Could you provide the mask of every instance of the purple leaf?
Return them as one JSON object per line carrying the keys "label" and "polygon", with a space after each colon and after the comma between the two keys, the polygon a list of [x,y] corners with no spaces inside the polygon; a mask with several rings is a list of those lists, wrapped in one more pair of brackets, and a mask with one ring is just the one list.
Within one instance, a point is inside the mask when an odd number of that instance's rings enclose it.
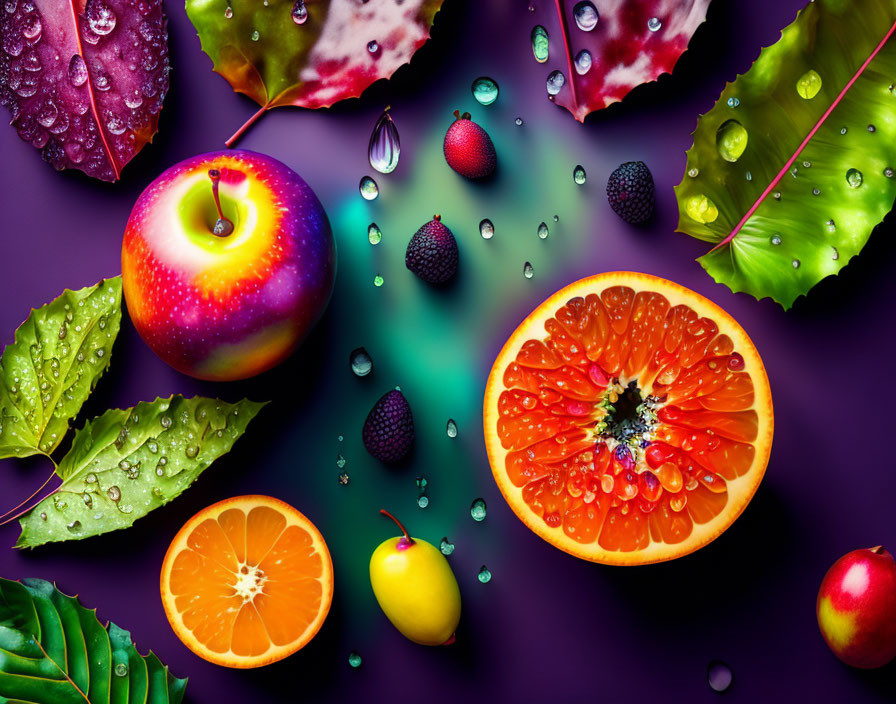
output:
{"label": "purple leaf", "polygon": [[108,181],[118,180],[122,169],[156,133],[159,113],[169,85],[168,74],[167,22],[160,0],[2,0],[0,7],[0,102],[7,107],[20,137],[40,150],[44,159],[58,170],[74,167],[93,177]]}

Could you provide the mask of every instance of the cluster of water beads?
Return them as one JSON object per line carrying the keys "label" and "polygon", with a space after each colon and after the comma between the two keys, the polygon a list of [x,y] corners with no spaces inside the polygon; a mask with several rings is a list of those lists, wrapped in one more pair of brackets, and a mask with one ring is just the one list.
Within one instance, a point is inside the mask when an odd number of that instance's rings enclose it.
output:
{"label": "cluster of water beads", "polygon": [[446,433],[449,438],[456,438],[458,434],[458,429],[456,423],[453,419],[449,418],[446,425]]}
{"label": "cluster of water beads", "polygon": [[487,106],[492,104],[498,99],[499,89],[498,85],[491,77],[483,76],[474,80],[471,87],[473,96],[480,105]]}
{"label": "cluster of water beads", "polygon": [[549,234],[549,228],[545,222],[541,222],[537,229],[537,234],[540,239],[544,240],[548,238]]}
{"label": "cluster of water beads", "polygon": [[479,522],[483,521],[486,517],[487,513],[487,508],[485,500],[481,498],[477,498],[472,503],[470,509],[470,514],[474,521]]}
{"label": "cluster of water beads", "polygon": [[482,238],[486,240],[489,240],[493,238],[495,230],[492,221],[486,218],[481,221],[479,225],[479,231]]}
{"label": "cluster of water beads", "polygon": [[486,565],[482,565],[477,575],[478,582],[485,584],[490,582],[492,578],[492,574]]}
{"label": "cluster of water beads", "polygon": [[349,653],[348,658],[348,662],[351,668],[356,669],[360,668],[362,666],[363,662],[362,656],[356,651],[353,650]]}
{"label": "cluster of water beads", "polygon": [[418,490],[417,504],[419,508],[424,509],[429,505],[429,498],[427,495],[427,486],[428,482],[424,476],[421,475],[416,478],[415,482]]}
{"label": "cluster of water beads", "polygon": [[455,545],[448,540],[447,536],[441,539],[440,543],[439,548],[442,554],[446,556],[450,556],[455,550]]}
{"label": "cluster of water beads", "polygon": [[377,198],[379,193],[376,181],[368,175],[364,175],[359,182],[359,191],[362,197],[366,200],[371,201]]}
{"label": "cluster of water beads", "polygon": [[532,265],[528,260],[524,264],[523,272],[524,278],[528,279],[532,279],[534,275],[534,269]]}
{"label": "cluster of water beads", "polygon": [[[400,139],[398,130],[390,114],[390,107],[386,107],[375,123],[368,145],[368,157],[370,165],[379,172],[386,174],[391,173],[398,165],[400,154]],[[362,196],[369,200],[376,198],[367,197],[362,189]]]}
{"label": "cluster of water beads", "polygon": [[573,172],[573,176],[574,182],[578,185],[583,185],[586,183],[587,177],[586,171],[582,165],[576,165]]}
{"label": "cluster of water beads", "polygon": [[338,471],[337,480],[339,484],[344,486],[349,484],[350,478],[345,468],[346,464],[346,460],[342,453],[342,444],[344,440],[344,436],[340,435],[337,438],[338,446],[336,464]]}
{"label": "cluster of water beads", "polygon": [[707,681],[710,688],[717,692],[724,692],[729,688],[733,680],[733,673],[729,666],[721,661],[716,660],[709,663],[707,670]]}
{"label": "cluster of water beads", "polygon": [[371,245],[375,245],[379,244],[382,238],[382,233],[380,229],[374,221],[368,227],[368,240]]}
{"label": "cluster of water beads", "polygon": [[372,370],[372,360],[369,354],[364,347],[360,347],[353,350],[350,355],[350,364],[352,372],[359,377],[364,377],[370,374]]}

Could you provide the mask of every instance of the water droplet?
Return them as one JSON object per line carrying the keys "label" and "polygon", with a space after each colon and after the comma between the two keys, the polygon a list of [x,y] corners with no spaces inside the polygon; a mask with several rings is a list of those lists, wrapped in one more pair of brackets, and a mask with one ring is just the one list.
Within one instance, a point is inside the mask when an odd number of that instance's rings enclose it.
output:
{"label": "water droplet", "polygon": [[372,360],[368,353],[364,347],[360,347],[352,350],[350,357],[350,362],[351,368],[354,374],[359,377],[367,376],[372,370]]}
{"label": "water droplet", "polygon": [[876,128],[875,125],[871,124],[870,123],[867,127],[867,131],[870,133],[872,133],[876,132]]}
{"label": "water droplet", "polygon": [[832,252],[831,257],[834,261],[839,259],[839,252],[836,247],[832,247]]}
{"label": "water droplet", "polygon": [[[398,165],[400,153],[400,140],[399,133],[387,107],[376,121],[368,145],[368,158],[371,166],[381,173],[391,173]],[[364,181],[362,178],[361,193],[368,201],[374,199],[377,194],[376,185],[373,181],[373,195],[369,198],[364,191]]]}
{"label": "water droplet", "polygon": [[820,190],[818,187],[814,187],[812,191],[813,195],[817,196],[820,195]]}
{"label": "water droplet", "polygon": [[739,106],[740,102],[738,98],[736,97],[730,97],[727,101],[727,105],[731,108],[736,108]]}
{"label": "water droplet", "polygon": [[114,670],[116,676],[120,677],[124,677],[128,675],[129,669],[128,664],[121,662],[115,665]]}
{"label": "water droplet", "polygon": [[745,177],[747,181],[752,181],[752,174],[749,170],[745,172]]}
{"label": "water droplet", "polygon": [[225,10],[224,15],[226,19],[231,19],[233,16],[233,10],[231,6],[228,6]]}
{"label": "water droplet", "polygon": [[39,515],[41,519],[41,520],[45,521],[47,520],[47,516],[46,512],[41,512]]}
{"label": "water droplet", "polygon": [[835,222],[833,219],[829,219],[825,224],[826,224],[828,232],[832,233],[836,231],[836,227]]}
{"label": "water droplet", "polygon": [[345,467],[346,463],[344,456],[338,453],[337,452],[337,457],[336,464],[337,468],[341,468]]}
{"label": "water droplet", "polygon": [[574,169],[573,173],[573,177],[574,181],[577,185],[583,185],[586,183],[587,175],[585,170],[582,165],[577,165]]}
{"label": "water droplet", "polygon": [[533,53],[536,60],[540,63],[545,63],[549,56],[549,38],[546,30],[542,25],[537,25],[532,29],[531,36],[531,41]]}
{"label": "water droplet", "polygon": [[251,39],[254,43],[255,42],[259,41],[260,37],[260,34],[258,30],[254,30],[251,35]]}
{"label": "water droplet", "polygon": [[599,18],[598,12],[593,3],[588,0],[583,0],[574,6],[573,11],[575,22],[579,29],[590,32],[595,28],[598,22]]}
{"label": "water droplet", "polygon": [[200,449],[199,445],[189,445],[185,450],[185,454],[188,458],[192,459],[196,458],[199,453]]}
{"label": "water droplet", "polygon": [[551,96],[557,95],[565,84],[566,79],[563,73],[558,70],[554,70],[549,75],[546,82],[547,93]]}
{"label": "water droplet", "polygon": [[593,58],[591,54],[588,50],[582,50],[576,55],[574,63],[576,71],[579,75],[586,75],[591,68],[593,63]]}
{"label": "water droplet", "polygon": [[477,498],[471,503],[470,513],[473,520],[480,522],[484,520],[487,514],[487,509],[486,502],[481,498]]}
{"label": "water droplet", "polygon": [[382,287],[384,283],[384,279],[381,274],[377,274],[374,278],[374,283],[375,287]]}
{"label": "water droplet", "polygon": [[479,225],[479,230],[482,238],[488,240],[493,237],[495,232],[493,223],[488,219],[483,219]]}
{"label": "water droplet", "polygon": [[688,172],[688,176],[691,178],[695,178],[699,175],[699,171],[696,167],[692,167]]}
{"label": "water droplet", "polygon": [[488,568],[483,564],[478,573],[477,577],[480,583],[486,584],[491,581],[492,575]]}
{"label": "water droplet", "polygon": [[380,51],[380,46],[376,40],[372,40],[367,43],[367,51],[371,54],[376,54]]}
{"label": "water droplet", "polygon": [[172,423],[172,419],[166,415],[160,416],[160,425],[166,429],[171,427]]}
{"label": "water droplet", "polygon": [[422,495],[418,497],[417,502],[418,507],[422,509],[427,507],[429,504],[429,499],[426,495]]}
{"label": "water droplet", "polygon": [[894,169],[891,167],[886,167],[883,172],[884,176],[888,178],[893,178],[894,174]]}
{"label": "water droplet", "polygon": [[716,133],[716,145],[719,155],[728,162],[734,163],[741,157],[747,147],[748,139],[748,133],[741,123],[736,120],[730,119],[721,124]]}
{"label": "water droplet", "polygon": [[70,532],[75,533],[82,531],[82,525],[80,521],[74,520],[67,524],[67,528]]}
{"label": "water droplet", "polygon": [[549,228],[545,222],[541,222],[537,229],[537,234],[540,239],[544,240],[548,238],[549,234]]}
{"label": "water droplet", "polygon": [[112,485],[107,490],[107,494],[113,502],[118,502],[121,497],[121,492],[118,486]]}
{"label": "water droplet", "polygon": [[849,186],[854,189],[859,188],[863,183],[863,176],[862,172],[854,168],[850,168],[846,173],[846,180]]}
{"label": "water droplet", "polygon": [[793,259],[791,263],[794,269],[798,269],[799,268],[801,264],[800,260],[796,259]]}
{"label": "water droplet", "polygon": [[729,666],[720,661],[713,661],[709,663],[707,670],[707,680],[710,688],[717,692],[723,692],[729,688],[733,679],[733,674]]}
{"label": "water droplet", "polygon": [[773,194],[773,198],[776,200],[780,201],[781,199],[781,192],[776,192]]}
{"label": "water droplet", "polygon": [[292,9],[291,14],[292,19],[295,24],[300,25],[304,24],[308,18],[308,12],[304,0],[296,0]]}
{"label": "water droplet", "polygon": [[39,17],[35,14],[30,14],[25,16],[22,26],[22,36],[31,43],[36,43],[40,38],[42,30],[42,25]]}
{"label": "water droplet", "polygon": [[363,663],[363,660],[360,654],[356,651],[350,651],[348,658],[349,665],[354,669],[360,668]]}
{"label": "water droplet", "polygon": [[690,196],[685,202],[685,210],[686,214],[698,223],[707,224],[715,221],[718,216],[718,210],[713,201],[703,194]]}
{"label": "water droplet", "polygon": [[359,192],[364,199],[369,201],[377,198],[378,194],[378,188],[377,184],[373,178],[365,175],[360,181],[359,186]]}
{"label": "water droplet", "polygon": [[649,19],[647,24],[649,31],[654,32],[658,31],[662,26],[662,22],[657,17],[653,17]]}
{"label": "water droplet", "polygon": [[499,92],[499,86],[491,77],[483,76],[476,79],[472,84],[471,88],[473,96],[479,104],[485,106],[493,104],[497,100]]}
{"label": "water droplet", "polygon": [[780,236],[778,235],[773,235],[770,239],[770,243],[773,245],[777,246],[781,244],[782,240]]}
{"label": "water droplet", "polygon": [[514,122],[517,126],[521,126],[523,125],[523,121],[521,117],[517,117]]}
{"label": "water droplet", "polygon": [[440,550],[442,554],[448,556],[452,554],[455,549],[455,545],[449,541],[447,537],[443,537],[440,543]]}
{"label": "water droplet", "polygon": [[813,98],[820,92],[822,85],[822,80],[819,74],[814,70],[809,70],[800,77],[796,83],[796,89],[798,94],[804,99],[808,100]]}
{"label": "water droplet", "polygon": [[113,10],[101,0],[87,0],[85,11],[85,15],[90,28],[96,35],[103,36],[110,34],[115,28],[117,19]]}
{"label": "water droplet", "polygon": [[533,278],[534,274],[534,268],[530,262],[526,261],[524,265],[523,272],[525,279],[529,279]]}
{"label": "water droplet", "polygon": [[449,418],[447,422],[446,429],[447,436],[450,438],[456,438],[458,433],[458,429],[455,421]]}
{"label": "water droplet", "polygon": [[95,350],[95,356],[99,358],[100,358],[104,357],[106,351],[102,348],[98,348],[100,349]]}
{"label": "water droplet", "polygon": [[344,486],[349,484],[350,478],[347,472],[342,471],[337,475],[337,480],[339,484]]}
{"label": "water droplet", "polygon": [[54,124],[59,114],[58,109],[53,101],[47,98],[38,110],[36,118],[41,125],[48,128]]}

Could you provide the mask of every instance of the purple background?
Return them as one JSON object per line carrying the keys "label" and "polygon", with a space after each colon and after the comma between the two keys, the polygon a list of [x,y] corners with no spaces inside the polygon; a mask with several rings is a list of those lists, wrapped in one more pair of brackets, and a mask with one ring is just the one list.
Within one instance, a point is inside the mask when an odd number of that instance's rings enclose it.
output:
{"label": "purple background", "polygon": [[[508,511],[489,476],[481,436],[472,419],[463,438],[477,488],[490,503],[487,523],[469,529],[469,495],[455,502],[453,532],[462,536],[453,563],[461,579],[465,610],[457,644],[448,650],[414,647],[385,622],[364,582],[367,555],[391,530],[377,523],[347,551],[341,548],[362,524],[354,508],[335,499],[334,441],[318,452],[319,426],[336,405],[327,374],[345,375],[347,351],[361,343],[344,332],[351,324],[351,287],[344,268],[328,316],[295,359],[273,374],[226,388],[188,380],[159,363],[125,322],[111,366],[83,415],[174,392],[274,398],[276,413],[260,417],[245,439],[187,494],[124,532],[26,553],[0,551],[0,575],[9,578],[43,576],[132,632],[141,649],[152,647],[177,675],[190,675],[187,702],[403,701],[511,701],[702,702],[718,697],[705,684],[706,663],[718,657],[732,665],[736,682],[723,697],[733,701],[894,701],[896,667],[867,673],[848,669],[833,658],[818,634],[814,612],[816,589],[827,567],[848,549],[894,544],[893,498],[896,493],[891,434],[893,317],[896,279],[891,273],[896,241],[892,214],[841,276],[825,281],[789,312],[715,285],[694,261],[707,246],[673,232],[678,217],[671,187],[679,181],[696,116],[711,107],[725,81],[746,70],[761,46],[774,42],[803,2],[796,0],[716,1],[673,76],[637,90],[623,103],[578,124],[544,98],[544,69],[532,61],[527,38],[533,22],[525,0],[447,0],[432,41],[390,84],[376,84],[366,96],[329,111],[279,110],[258,123],[241,146],[273,154],[300,172],[314,187],[332,217],[356,192],[370,128],[386,100],[401,109],[404,148],[445,128],[427,117],[482,72],[499,77],[509,123],[516,114],[588,158],[591,209],[584,246],[560,267],[540,271],[508,308],[493,311],[494,333],[479,342],[478,388],[502,342],[521,316],[553,291],[580,276],[618,268],[639,269],[679,281],[720,303],[746,327],[766,361],[774,395],[777,431],[767,477],[747,511],[725,535],[707,548],[677,562],[636,569],[605,568],[573,559],[537,539]],[[320,635],[302,653],[267,669],[246,672],[221,669],[194,657],[176,638],[164,618],[158,593],[158,567],[173,533],[195,511],[216,499],[247,492],[279,495],[310,515],[328,538],[338,570],[334,606]],[[120,236],[136,195],[166,166],[198,152],[213,150],[256,108],[213,74],[179,2],[167,2],[174,73],[157,140],[126,168],[121,184],[96,184],[74,173],[57,174],[8,128],[0,129],[3,255],[0,259],[0,339],[7,344],[29,307],[50,300],[65,286],[76,288],[119,273]],[[658,218],[648,230],[634,231],[609,213],[601,189],[610,170],[629,157],[648,161],[658,185]],[[4,508],[31,492],[48,468],[40,461],[6,461],[1,466]],[[354,438],[368,406],[355,408],[339,430]],[[485,560],[496,577],[485,588],[470,578]],[[345,657],[355,647],[366,657],[363,669],[351,672]],[[327,457],[325,492],[315,476],[317,456]],[[0,536],[10,546],[18,526],[8,525]],[[488,550],[469,550],[479,534]],[[424,537],[437,541],[443,531],[434,528]]]}

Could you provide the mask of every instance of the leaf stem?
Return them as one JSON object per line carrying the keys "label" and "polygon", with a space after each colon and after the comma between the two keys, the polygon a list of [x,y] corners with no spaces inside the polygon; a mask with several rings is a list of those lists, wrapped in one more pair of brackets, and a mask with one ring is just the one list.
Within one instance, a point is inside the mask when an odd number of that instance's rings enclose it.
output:
{"label": "leaf stem", "polygon": [[[41,486],[28,497],[20,503],[6,512],[0,515],[0,519],[5,519],[9,514],[21,509],[21,507],[27,504],[42,491],[43,491],[56,475],[55,469]],[[7,520],[3,520],[0,525],[4,525],[8,522],[15,519],[18,516],[14,516]],[[22,515],[21,513],[17,515]]]}
{"label": "leaf stem", "polygon": [[39,638],[33,638],[35,643],[47,659],[54,664],[67,681],[72,685],[88,704],[90,704],[90,701],[86,694],[82,691],[69,675],[56,661],[51,658],[38,639]]}
{"label": "leaf stem", "polygon": [[263,106],[246,121],[225,143],[226,147],[231,148],[256,121],[270,108],[270,103]]}

